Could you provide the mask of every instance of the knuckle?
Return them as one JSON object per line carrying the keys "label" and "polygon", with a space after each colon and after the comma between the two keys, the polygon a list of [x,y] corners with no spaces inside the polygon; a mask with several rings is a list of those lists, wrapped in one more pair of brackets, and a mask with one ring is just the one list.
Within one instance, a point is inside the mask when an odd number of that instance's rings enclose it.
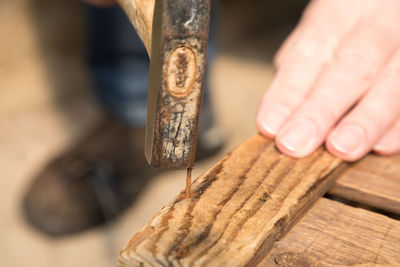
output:
{"label": "knuckle", "polygon": [[365,103],[365,107],[361,109],[358,113],[360,113],[359,116],[364,116],[366,121],[372,121],[377,122],[382,121],[382,118],[390,118],[393,116],[394,108],[390,103],[383,103],[380,101],[370,101],[367,103]]}
{"label": "knuckle", "polygon": [[305,88],[300,84],[294,81],[297,79],[285,79],[281,77],[280,80],[284,79],[284,82],[274,82],[269,89],[266,94],[268,99],[272,99],[276,102],[282,103],[290,107],[296,107],[299,103],[303,101],[305,97]]}
{"label": "knuckle", "polygon": [[332,56],[333,47],[335,42],[336,42],[334,37],[309,36],[300,40],[295,48],[296,52],[303,57],[308,58],[316,59],[320,60],[325,61],[329,60]]}
{"label": "knuckle", "polygon": [[363,76],[367,76],[371,75],[376,72],[377,66],[379,65],[380,59],[378,51],[372,47],[367,45],[356,47],[349,47],[343,48],[337,56],[336,61],[343,70],[345,74],[346,73],[353,76],[356,75]]}
{"label": "knuckle", "polygon": [[277,97],[278,97],[280,102],[285,104],[291,107],[295,107],[303,100],[305,96],[293,85],[293,86],[286,87],[290,89],[288,89],[282,90]]}
{"label": "knuckle", "polygon": [[306,107],[309,112],[315,115],[312,115],[318,119],[318,121],[320,121],[326,123],[326,122],[333,123],[337,121],[341,115],[341,113],[335,106],[332,102],[320,101],[310,101],[307,107]]}

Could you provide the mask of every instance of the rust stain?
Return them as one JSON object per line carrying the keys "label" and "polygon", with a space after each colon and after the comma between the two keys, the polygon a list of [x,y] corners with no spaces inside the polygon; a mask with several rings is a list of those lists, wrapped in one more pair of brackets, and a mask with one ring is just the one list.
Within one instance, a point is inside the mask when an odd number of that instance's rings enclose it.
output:
{"label": "rust stain", "polygon": [[168,231],[169,229],[169,222],[173,217],[173,213],[175,209],[175,204],[177,203],[174,203],[170,208],[166,214],[162,217],[161,225],[161,229],[156,235],[154,239],[155,239],[152,246],[150,250],[153,255],[156,255],[158,250],[157,245],[159,240],[160,240],[164,233]]}

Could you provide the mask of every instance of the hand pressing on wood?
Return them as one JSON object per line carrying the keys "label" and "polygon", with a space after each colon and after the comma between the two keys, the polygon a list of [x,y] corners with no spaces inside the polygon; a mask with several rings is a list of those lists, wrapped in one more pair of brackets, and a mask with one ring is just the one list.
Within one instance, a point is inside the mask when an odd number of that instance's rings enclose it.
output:
{"label": "hand pressing on wood", "polygon": [[112,6],[116,4],[116,1],[114,0],[84,0],[84,2],[86,2],[90,4],[91,4],[101,7],[108,7]]}
{"label": "hand pressing on wood", "polygon": [[356,161],[372,150],[380,154],[392,154],[400,152],[400,0],[314,0],[308,6],[299,24],[280,49],[275,59],[277,70],[276,76],[262,100],[257,117],[257,124],[261,133],[267,136],[275,137],[278,148],[285,154],[295,157],[303,157],[308,155],[325,142],[329,151],[335,155],[349,161]]}

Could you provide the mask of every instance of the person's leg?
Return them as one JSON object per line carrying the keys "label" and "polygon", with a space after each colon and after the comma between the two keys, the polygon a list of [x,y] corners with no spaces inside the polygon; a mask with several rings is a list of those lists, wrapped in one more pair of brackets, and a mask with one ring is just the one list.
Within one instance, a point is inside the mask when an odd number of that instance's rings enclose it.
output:
{"label": "person's leg", "polygon": [[86,9],[88,29],[88,57],[89,69],[92,79],[94,92],[100,103],[107,111],[129,125],[138,126],[144,125],[146,116],[146,110],[148,79],[149,59],[146,50],[131,24],[123,12],[118,6],[111,8],[104,9],[98,8],[88,5]]}
{"label": "person's leg", "polygon": [[222,133],[222,130],[216,124],[215,107],[213,102],[211,85],[210,80],[211,67],[213,60],[216,56],[218,50],[217,29],[217,25],[218,1],[212,1],[210,23],[210,28],[207,52],[207,62],[203,93],[202,104],[200,115],[199,135],[196,159],[199,160],[206,158],[216,153],[222,148],[226,141],[226,135]]}
{"label": "person's leg", "polygon": [[86,5],[88,43],[87,45],[88,65],[95,94],[105,114],[99,124],[88,132],[84,138],[49,162],[33,180],[25,195],[23,206],[25,215],[29,222],[47,234],[60,235],[80,231],[111,220],[121,213],[134,199],[154,174],[154,170],[147,166],[144,156],[144,127],[146,112],[147,85],[149,60],[145,50],[125,15],[118,7],[101,9]]}

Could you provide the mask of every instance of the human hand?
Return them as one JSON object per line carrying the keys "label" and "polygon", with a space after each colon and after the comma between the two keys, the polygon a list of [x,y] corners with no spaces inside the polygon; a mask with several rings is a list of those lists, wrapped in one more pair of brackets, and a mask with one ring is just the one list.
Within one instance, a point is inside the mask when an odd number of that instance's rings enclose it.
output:
{"label": "human hand", "polygon": [[379,154],[393,154],[400,151],[400,0],[313,0],[307,8],[299,24],[278,52],[275,61],[277,72],[273,81],[261,102],[257,116],[257,125],[260,132],[266,136],[275,137],[277,146],[283,153],[295,157],[307,156],[325,142],[327,148],[331,153],[348,161],[356,161],[372,150]]}
{"label": "human hand", "polygon": [[116,4],[116,0],[84,0],[84,2],[88,2],[87,3],[101,7],[108,7],[112,6]]}

